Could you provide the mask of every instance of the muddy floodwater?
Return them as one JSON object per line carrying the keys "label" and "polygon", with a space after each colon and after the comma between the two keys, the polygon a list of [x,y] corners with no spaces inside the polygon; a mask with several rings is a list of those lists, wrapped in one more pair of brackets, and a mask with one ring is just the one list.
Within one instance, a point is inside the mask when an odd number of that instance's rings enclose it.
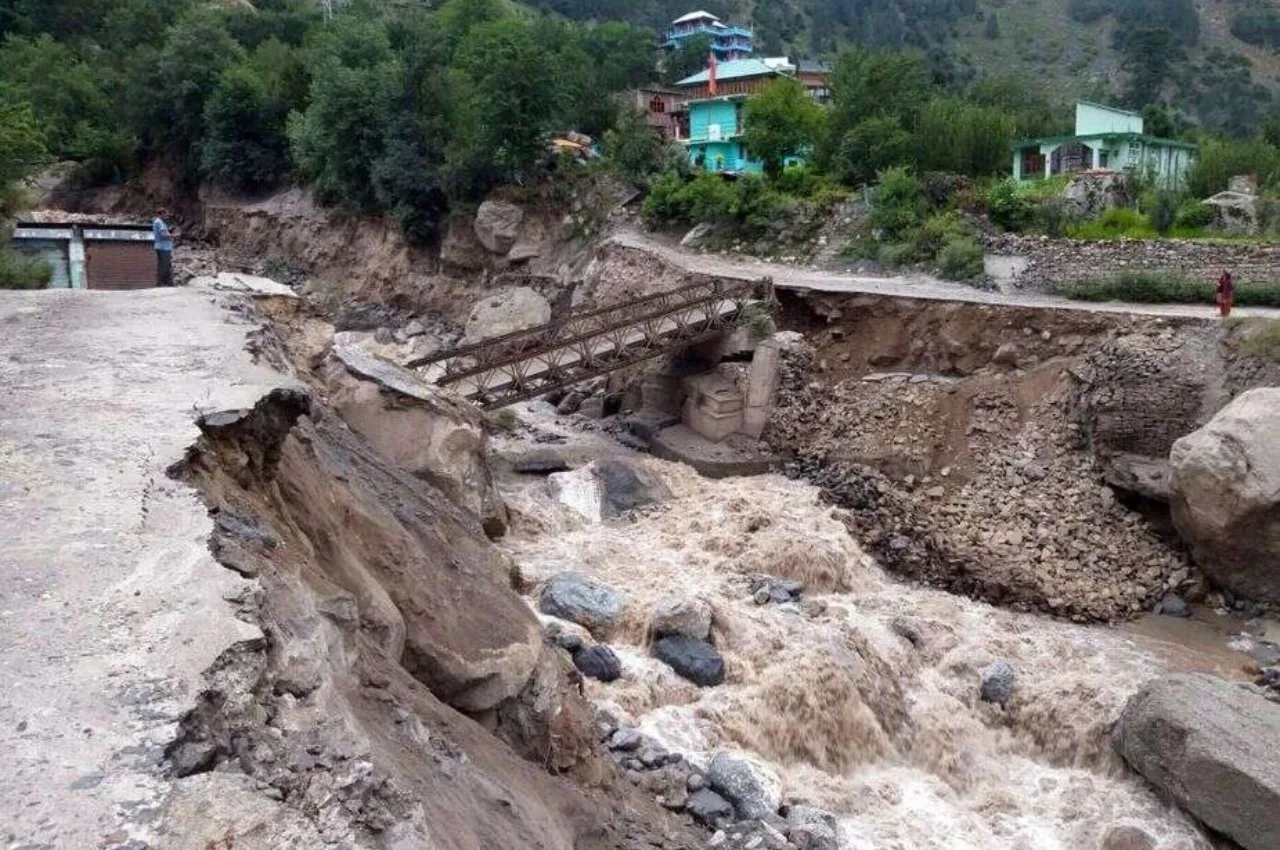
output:
{"label": "muddy floodwater", "polygon": [[[1001,609],[889,577],[849,536],[835,509],[821,503],[816,488],[778,475],[712,481],[680,465],[645,458],[639,461],[665,481],[672,498],[629,518],[600,520],[588,488],[561,487],[562,499],[554,499],[545,477],[506,475],[499,482],[515,517],[505,544],[530,586],[562,571],[579,571],[610,584],[625,595],[623,620],[608,640],[623,662],[623,678],[609,684],[587,682],[592,700],[699,765],[721,748],[750,750],[770,762],[783,779],[785,799],[819,806],[839,815],[841,847],[853,850],[1079,850],[1097,847],[1110,827],[1138,825],[1156,839],[1159,850],[1197,850],[1211,846],[1188,817],[1166,805],[1112,754],[1108,734],[1125,701],[1146,679],[1174,670],[1204,671],[1243,680],[1243,657],[1225,646],[1226,626],[1207,611],[1190,621],[1151,617],[1122,627],[1079,626]],[[714,610],[714,640],[727,659],[726,683],[701,690],[647,654],[647,618],[655,603],[672,593],[708,599]],[[533,431],[499,442],[499,451],[519,451],[538,430],[576,463],[623,452],[611,439],[558,425],[535,406],[520,413]],[[978,700],[981,670],[999,658],[1017,669],[1015,696],[1004,709]],[[750,577],[761,574],[805,583],[801,603],[756,605]]]}

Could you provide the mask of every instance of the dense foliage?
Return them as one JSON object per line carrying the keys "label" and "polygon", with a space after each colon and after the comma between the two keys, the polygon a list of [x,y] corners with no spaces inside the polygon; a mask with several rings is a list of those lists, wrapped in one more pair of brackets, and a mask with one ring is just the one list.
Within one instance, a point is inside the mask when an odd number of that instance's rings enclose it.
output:
{"label": "dense foliage", "polygon": [[27,105],[51,157],[78,162],[83,179],[122,180],[149,158],[162,157],[190,190],[204,180],[236,191],[263,191],[297,178],[313,186],[321,200],[362,211],[391,213],[412,236],[428,240],[449,200],[471,200],[499,182],[519,179],[543,164],[550,134],[571,129],[598,137],[613,124],[618,110],[610,95],[651,80],[657,55],[652,31],[620,20],[587,27],[535,14],[507,0],[450,0],[432,12],[420,5],[342,4],[330,21],[312,0],[258,0],[253,4],[206,4],[193,0],[11,0],[0,8],[0,94],[10,103]]}

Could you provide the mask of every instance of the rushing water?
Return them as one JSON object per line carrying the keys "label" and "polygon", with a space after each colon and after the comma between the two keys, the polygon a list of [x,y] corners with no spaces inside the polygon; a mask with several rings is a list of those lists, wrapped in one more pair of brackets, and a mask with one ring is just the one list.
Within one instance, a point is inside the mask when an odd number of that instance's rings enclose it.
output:
{"label": "rushing water", "polygon": [[[815,488],[774,475],[712,482],[682,466],[643,458],[674,493],[669,501],[633,519],[598,521],[582,488],[568,488],[568,504],[550,497],[546,479],[510,476],[500,483],[516,517],[506,545],[531,581],[570,569],[593,575],[626,593],[624,620],[609,641],[623,661],[624,677],[611,685],[591,681],[589,695],[654,737],[698,763],[723,746],[754,751],[777,767],[789,800],[809,802],[839,814],[842,848],[865,850],[1094,850],[1114,824],[1136,824],[1157,839],[1158,850],[1199,850],[1210,846],[1187,817],[1165,805],[1122,766],[1110,750],[1108,734],[1126,699],[1147,678],[1184,666],[1219,670],[1231,666],[1210,648],[1184,655],[1172,650],[1169,636],[1060,623],[1040,616],[1017,614],[938,591],[908,585],[886,575],[846,532],[835,510],[820,503]],[[714,639],[726,657],[727,679],[723,686],[699,690],[645,653],[648,611],[667,593],[704,596],[714,606]],[[1005,710],[977,700],[979,672],[997,657],[1008,660],[1018,672],[1016,695]],[[807,585],[803,605],[754,605],[748,576],[759,573],[799,580]],[[564,429],[534,409],[523,414],[540,428],[569,435],[566,451],[581,458],[622,452],[606,438]]]}

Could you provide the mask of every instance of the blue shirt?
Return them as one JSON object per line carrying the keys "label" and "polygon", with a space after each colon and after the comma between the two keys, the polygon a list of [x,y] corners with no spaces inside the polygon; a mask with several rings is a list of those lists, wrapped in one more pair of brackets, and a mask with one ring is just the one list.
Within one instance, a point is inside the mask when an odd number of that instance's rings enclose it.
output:
{"label": "blue shirt", "polygon": [[160,217],[154,219],[152,226],[154,237],[154,247],[156,251],[169,252],[173,252],[173,241],[168,226]]}

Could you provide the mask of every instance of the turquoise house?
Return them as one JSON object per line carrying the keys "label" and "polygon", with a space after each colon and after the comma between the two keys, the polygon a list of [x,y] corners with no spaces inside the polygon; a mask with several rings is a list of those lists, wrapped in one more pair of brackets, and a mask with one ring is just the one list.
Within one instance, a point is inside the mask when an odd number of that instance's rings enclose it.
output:
{"label": "turquoise house", "polygon": [[1195,145],[1145,134],[1143,118],[1139,113],[1087,102],[1076,104],[1075,134],[1068,136],[1031,138],[1015,142],[1013,157],[1013,177],[1018,180],[1036,180],[1056,175],[1095,170],[1108,170],[1152,174],[1160,185],[1173,189],[1181,186],[1195,160]]}
{"label": "turquoise house", "polygon": [[[764,59],[751,58],[724,62],[679,81],[675,86],[687,96],[688,134],[684,141],[692,165],[721,173],[759,173],[764,169],[761,162],[748,158],[743,137],[743,117],[746,101],[778,77],[794,74],[794,67],[784,59]],[[788,158],[787,165],[803,162],[803,157]]]}

